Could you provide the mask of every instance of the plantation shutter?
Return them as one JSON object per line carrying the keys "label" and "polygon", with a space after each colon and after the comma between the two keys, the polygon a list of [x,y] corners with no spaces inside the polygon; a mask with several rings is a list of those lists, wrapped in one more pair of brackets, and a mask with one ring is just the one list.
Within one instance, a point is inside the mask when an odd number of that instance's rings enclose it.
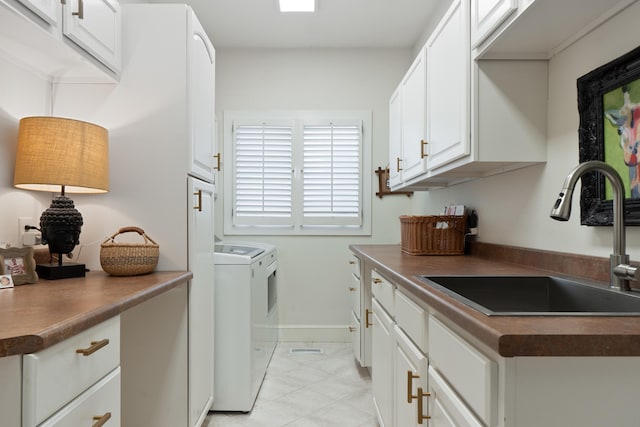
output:
{"label": "plantation shutter", "polygon": [[361,174],[362,130],[362,123],[340,124],[336,123],[312,124],[305,122],[303,129],[303,161],[302,206],[303,214],[302,225],[362,225],[362,178]]}
{"label": "plantation shutter", "polygon": [[292,147],[293,133],[291,124],[263,124],[234,124],[234,183],[233,187],[234,201],[233,221],[235,225],[292,225]]}

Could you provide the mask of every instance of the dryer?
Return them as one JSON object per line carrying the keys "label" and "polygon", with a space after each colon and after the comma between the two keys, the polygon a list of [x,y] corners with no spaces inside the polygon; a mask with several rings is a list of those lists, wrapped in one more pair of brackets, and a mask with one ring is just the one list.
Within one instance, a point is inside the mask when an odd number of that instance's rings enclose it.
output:
{"label": "dryer", "polygon": [[249,412],[253,407],[278,339],[277,298],[277,256],[276,247],[267,243],[218,241],[215,245],[214,261],[215,265],[215,354],[214,361],[215,393],[212,411],[236,411]]}

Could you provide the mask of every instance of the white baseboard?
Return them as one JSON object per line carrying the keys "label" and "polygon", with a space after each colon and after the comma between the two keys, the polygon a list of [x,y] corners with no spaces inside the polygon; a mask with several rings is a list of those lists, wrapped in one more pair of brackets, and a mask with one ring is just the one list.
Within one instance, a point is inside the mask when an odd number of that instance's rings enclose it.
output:
{"label": "white baseboard", "polygon": [[351,333],[349,332],[348,325],[281,325],[278,326],[279,330],[279,341],[284,342],[351,342]]}

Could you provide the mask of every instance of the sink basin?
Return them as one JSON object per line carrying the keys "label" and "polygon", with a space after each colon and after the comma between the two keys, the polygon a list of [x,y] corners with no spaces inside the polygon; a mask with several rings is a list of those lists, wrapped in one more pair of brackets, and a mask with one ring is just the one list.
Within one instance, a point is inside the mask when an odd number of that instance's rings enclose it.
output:
{"label": "sink basin", "polygon": [[522,277],[516,276],[437,276],[423,275],[417,277],[434,288],[442,291],[463,303],[487,315],[494,316],[619,316],[640,316],[640,292],[622,292],[559,277],[547,276]]}

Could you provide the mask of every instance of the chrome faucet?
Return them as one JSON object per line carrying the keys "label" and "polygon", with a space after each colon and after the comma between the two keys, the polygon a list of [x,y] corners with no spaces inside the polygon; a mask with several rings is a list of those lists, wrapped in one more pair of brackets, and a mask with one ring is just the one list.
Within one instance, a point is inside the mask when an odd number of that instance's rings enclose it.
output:
{"label": "chrome faucet", "polygon": [[566,221],[570,218],[572,193],[578,180],[585,172],[597,171],[603,174],[610,182],[614,192],[613,201],[613,252],[610,256],[610,287],[618,290],[631,291],[629,280],[638,280],[640,276],[639,268],[629,264],[630,258],[626,251],[624,215],[624,185],[620,176],[614,168],[602,161],[588,161],[578,165],[567,175],[562,189],[550,213],[551,218],[562,221]]}

